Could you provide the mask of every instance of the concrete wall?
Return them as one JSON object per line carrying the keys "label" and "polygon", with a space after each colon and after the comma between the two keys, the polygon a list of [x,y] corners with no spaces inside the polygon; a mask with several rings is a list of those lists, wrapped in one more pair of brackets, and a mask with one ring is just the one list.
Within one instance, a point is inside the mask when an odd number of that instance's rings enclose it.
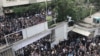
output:
{"label": "concrete wall", "polygon": [[31,44],[31,43],[36,41],[39,40],[39,39],[44,37],[51,33],[49,29],[48,31],[48,27],[47,22],[43,22],[45,23],[41,23],[37,25],[27,28],[22,30],[23,37],[24,39],[15,43],[14,43],[13,47],[14,51],[15,51],[23,47],[29,45],[27,44]]}
{"label": "concrete wall", "polygon": [[[45,2],[46,0],[19,0],[10,1],[2,0],[3,6],[3,7],[7,7],[14,6],[27,4],[40,2]],[[49,1],[51,0],[47,0],[48,1]],[[1,1],[0,0],[0,2],[1,2]]]}
{"label": "concrete wall", "polygon": [[10,1],[2,0],[3,2],[3,7],[15,6],[20,5],[29,4],[29,0],[18,0]]}
{"label": "concrete wall", "polygon": [[46,30],[48,30],[48,26],[47,22],[45,22],[40,24],[27,28],[22,30],[24,40],[25,39],[31,37],[42,32]]}
{"label": "concrete wall", "polygon": [[[39,39],[44,37],[48,35],[49,34],[51,34],[51,31],[52,29],[48,29],[47,24],[47,22],[43,23],[37,25],[23,30],[23,34],[24,40],[22,40],[18,42],[16,42],[13,46],[14,51],[16,51],[21,48],[29,44],[31,44],[31,43],[36,41],[39,40]],[[67,41],[68,36],[67,36],[69,31],[73,29],[73,27],[71,28],[70,26],[69,28],[66,22],[61,22],[63,23],[57,24],[58,25],[54,28],[53,29],[55,31],[54,35],[55,33],[54,41],[55,42],[51,43],[51,47],[52,47],[57,44],[60,42],[58,41],[63,41],[65,38]],[[26,31],[27,31],[27,32],[26,33]]]}
{"label": "concrete wall", "polygon": [[37,0],[37,2],[43,2],[50,1],[52,0]]}
{"label": "concrete wall", "polygon": [[93,38],[94,37],[97,37],[95,36],[100,35],[100,28],[96,28],[94,34]]}
{"label": "concrete wall", "polygon": [[51,48],[52,47],[57,44],[61,41],[65,40],[66,39],[67,41],[67,31],[68,33],[67,29],[68,27],[66,22],[63,22],[59,24],[54,28],[55,32],[55,41],[51,44]]}
{"label": "concrete wall", "polygon": [[52,32],[49,31],[44,31],[44,32],[37,34],[39,35],[34,35],[33,37],[20,41],[15,43],[12,47],[14,51],[16,51],[32,43],[48,35]]}
{"label": "concrete wall", "polygon": [[64,25],[56,29],[55,30],[55,35],[56,39],[55,39],[58,43],[58,41],[62,41],[67,37],[65,36],[66,34]]}
{"label": "concrete wall", "polygon": [[29,0],[29,3],[36,3],[38,1],[36,0]]}
{"label": "concrete wall", "polygon": [[61,25],[57,26],[57,28],[55,30],[55,42],[59,43],[59,41],[64,41],[62,40],[67,39],[67,33],[66,35],[67,31],[66,29],[68,28],[66,28],[67,24],[63,23]]}
{"label": "concrete wall", "polygon": [[[24,37],[24,40],[22,42],[15,43],[15,45],[13,45],[13,48],[15,51],[31,43],[34,42],[40,39],[40,38],[43,38],[45,36],[49,34],[51,34],[51,29],[50,30],[48,29],[48,27],[47,27],[47,22],[39,24],[35,26],[23,30],[23,37]],[[68,29],[68,27],[66,22],[61,23],[59,24],[54,28],[54,31],[55,31],[55,37],[54,38],[55,41],[51,44],[53,47],[54,45],[59,43],[59,41],[63,41],[65,39],[67,40],[67,34],[69,32],[68,30],[70,30],[70,29]],[[26,32],[26,31],[28,31]],[[48,30],[49,30],[49,31]],[[45,31],[46,31],[46,32]],[[44,33],[45,32],[45,33]]]}
{"label": "concrete wall", "polygon": [[2,0],[0,2],[0,15],[3,15],[3,11],[2,4],[3,6]]}
{"label": "concrete wall", "polygon": [[2,1],[4,0],[0,0],[0,7],[2,7]]}

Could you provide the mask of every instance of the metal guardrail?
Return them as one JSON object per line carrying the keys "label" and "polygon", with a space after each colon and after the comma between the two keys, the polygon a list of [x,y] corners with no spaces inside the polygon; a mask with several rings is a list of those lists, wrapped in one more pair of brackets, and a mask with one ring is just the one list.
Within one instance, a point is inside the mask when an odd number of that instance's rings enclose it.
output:
{"label": "metal guardrail", "polygon": [[7,46],[8,46],[18,41],[23,39],[22,32],[23,31],[19,31],[6,35],[5,36],[0,38],[0,47]]}

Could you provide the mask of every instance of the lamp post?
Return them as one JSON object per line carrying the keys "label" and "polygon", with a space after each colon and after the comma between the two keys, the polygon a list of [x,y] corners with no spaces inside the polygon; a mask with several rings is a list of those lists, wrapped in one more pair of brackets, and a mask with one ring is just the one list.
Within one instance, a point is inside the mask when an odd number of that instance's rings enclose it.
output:
{"label": "lamp post", "polygon": [[54,20],[53,18],[54,24],[56,24],[56,21],[58,13],[56,12],[54,16]]}
{"label": "lamp post", "polygon": [[47,6],[47,0],[45,0],[46,10],[46,17],[47,15],[47,8],[48,4]]}
{"label": "lamp post", "polygon": [[94,7],[95,6],[90,5],[92,6],[89,8],[91,8],[90,13],[90,18]]}
{"label": "lamp post", "polygon": [[55,16],[54,20],[54,24],[56,24],[56,20],[57,18]]}
{"label": "lamp post", "polygon": [[90,0],[87,0],[88,7],[90,7],[90,18],[93,10],[93,8],[94,7],[91,3],[90,5]]}
{"label": "lamp post", "polygon": [[87,4],[89,8],[90,2],[90,0],[87,0]]}

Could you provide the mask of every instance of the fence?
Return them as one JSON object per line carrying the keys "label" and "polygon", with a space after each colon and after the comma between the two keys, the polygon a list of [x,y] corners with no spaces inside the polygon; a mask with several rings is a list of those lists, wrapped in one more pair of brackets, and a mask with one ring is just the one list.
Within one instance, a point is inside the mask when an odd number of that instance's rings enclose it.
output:
{"label": "fence", "polygon": [[0,39],[0,46],[4,46],[7,45],[7,46],[16,42],[23,39],[22,31],[18,31],[13,33],[3,36],[5,37],[2,36]]}

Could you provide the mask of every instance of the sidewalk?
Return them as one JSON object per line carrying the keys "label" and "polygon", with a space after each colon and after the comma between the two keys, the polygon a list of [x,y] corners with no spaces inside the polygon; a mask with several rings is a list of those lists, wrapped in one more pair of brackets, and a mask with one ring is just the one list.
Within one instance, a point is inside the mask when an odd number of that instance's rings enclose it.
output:
{"label": "sidewalk", "polygon": [[93,13],[95,14],[91,15],[91,17],[87,17],[83,20],[84,21],[77,24],[78,25],[82,27],[91,28],[95,28],[95,27],[100,25],[98,24],[93,23],[93,18],[96,17],[100,17],[100,12],[96,12],[98,13]]}
{"label": "sidewalk", "polygon": [[91,17],[86,17],[83,21],[90,24],[95,25],[93,22],[93,18],[96,17],[100,17],[100,12],[96,12],[98,13],[93,13],[95,14],[91,15]]}

